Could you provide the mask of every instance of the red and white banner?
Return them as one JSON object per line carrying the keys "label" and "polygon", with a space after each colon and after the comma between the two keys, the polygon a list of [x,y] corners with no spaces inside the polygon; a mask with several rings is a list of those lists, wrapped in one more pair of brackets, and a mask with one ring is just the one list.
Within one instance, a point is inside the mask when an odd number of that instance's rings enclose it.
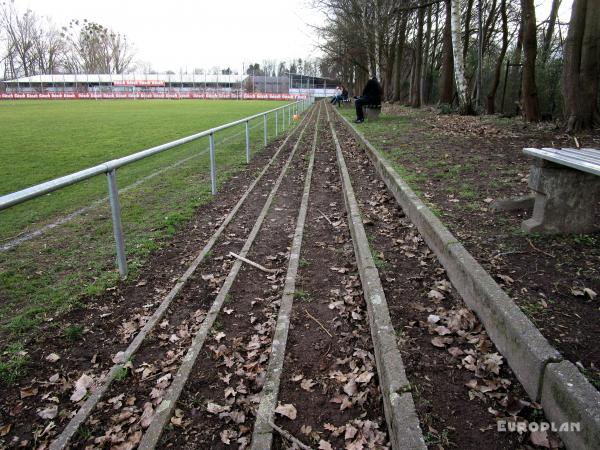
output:
{"label": "red and white banner", "polygon": [[165,80],[117,80],[112,82],[114,86],[126,86],[155,87],[160,87],[165,86]]}
{"label": "red and white banner", "polygon": [[[53,92],[49,93],[0,93],[0,100],[42,99],[115,99],[240,99],[240,95],[236,93],[184,92],[137,92],[125,93],[121,92],[107,93],[68,93]],[[297,100],[306,98],[306,95],[288,94],[244,93],[241,98],[245,100]]]}

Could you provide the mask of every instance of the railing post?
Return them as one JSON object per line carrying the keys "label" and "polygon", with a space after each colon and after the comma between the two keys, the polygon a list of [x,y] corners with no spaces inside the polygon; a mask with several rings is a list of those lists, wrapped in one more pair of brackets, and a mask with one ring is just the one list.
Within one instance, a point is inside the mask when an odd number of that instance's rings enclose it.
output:
{"label": "railing post", "polygon": [[211,189],[212,195],[216,195],[217,189],[216,165],[215,152],[215,142],[214,133],[211,132],[209,136],[209,141],[210,165]]}
{"label": "railing post", "polygon": [[121,217],[121,211],[116,180],[116,170],[112,168],[107,174],[109,193],[109,199],[111,208],[112,216],[113,231],[116,247],[116,256],[119,272],[122,279],[127,278],[127,267],[124,241]]}
{"label": "railing post", "polygon": [[277,138],[278,132],[278,112],[276,109],[275,114],[275,135]]}
{"label": "railing post", "polygon": [[249,164],[250,162],[250,132],[249,121],[246,121],[245,126],[246,147],[246,163]]}
{"label": "railing post", "polygon": [[267,129],[267,114],[265,114],[263,115],[264,121],[264,144],[266,148],[268,142]]}
{"label": "railing post", "polygon": [[291,124],[291,119],[292,105],[288,105],[288,126],[292,125]]}

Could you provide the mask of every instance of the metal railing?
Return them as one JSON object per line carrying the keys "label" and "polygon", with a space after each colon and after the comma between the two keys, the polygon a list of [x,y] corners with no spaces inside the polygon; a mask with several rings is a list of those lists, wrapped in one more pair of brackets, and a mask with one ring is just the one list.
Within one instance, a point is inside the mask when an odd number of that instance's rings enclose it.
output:
{"label": "metal railing", "polygon": [[302,113],[312,103],[312,99],[304,99],[264,112],[260,113],[201,132],[116,159],[61,177],[18,191],[0,197],[0,211],[44,195],[102,174],[107,174],[109,197],[112,216],[113,231],[116,247],[116,256],[119,272],[122,278],[127,278],[127,267],[124,236],[121,221],[121,209],[116,177],[117,169],[173,148],[209,136],[209,146],[211,191],[214,196],[217,192],[217,171],[215,153],[215,133],[235,126],[245,124],[245,141],[246,163],[250,163],[250,121],[262,117],[264,125],[264,146],[268,144],[268,136],[267,119],[269,114],[275,114],[275,136],[279,133],[278,116],[281,111],[283,127],[285,131],[286,117],[288,128],[291,124],[293,115]]}

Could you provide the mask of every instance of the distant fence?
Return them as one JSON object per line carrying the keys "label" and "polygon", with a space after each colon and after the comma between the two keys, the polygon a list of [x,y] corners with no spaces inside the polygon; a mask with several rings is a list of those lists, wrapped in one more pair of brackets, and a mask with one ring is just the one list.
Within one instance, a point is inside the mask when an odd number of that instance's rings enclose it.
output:
{"label": "distant fence", "polygon": [[303,94],[252,93],[218,92],[133,92],[94,93],[90,92],[84,93],[70,92],[51,92],[47,93],[0,93],[0,100],[45,99],[65,100],[74,99],[231,99],[254,100],[304,100],[308,96]]}

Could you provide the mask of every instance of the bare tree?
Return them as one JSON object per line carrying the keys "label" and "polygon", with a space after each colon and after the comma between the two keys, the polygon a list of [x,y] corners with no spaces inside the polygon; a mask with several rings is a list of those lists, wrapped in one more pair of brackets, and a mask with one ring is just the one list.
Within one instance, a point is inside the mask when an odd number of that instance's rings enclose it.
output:
{"label": "bare tree", "polygon": [[461,33],[460,6],[460,0],[452,0],[450,13],[451,17],[452,45],[454,57],[454,70],[459,101],[459,109],[462,114],[473,114],[471,98],[467,91],[468,88],[465,73],[465,67],[463,58]]}
{"label": "bare tree", "polygon": [[70,44],[70,50],[67,64],[70,71],[75,73],[82,72],[91,73],[118,74],[126,72],[133,61],[134,53],[126,37],[107,28],[100,24],[84,20],[81,26],[79,21],[75,20],[70,23],[68,28],[64,28],[64,34]]}
{"label": "bare tree", "polygon": [[502,20],[502,45],[498,59],[497,57],[494,73],[494,77],[490,91],[487,97],[487,110],[488,114],[495,114],[495,100],[497,91],[500,81],[502,66],[509,44],[508,35],[508,20],[506,6],[506,0],[501,0],[500,8]]}
{"label": "bare tree", "polygon": [[414,50],[415,55],[413,72],[411,96],[411,107],[421,107],[421,89],[423,65],[423,34],[424,22],[425,8],[418,8],[417,32]]}
{"label": "bare tree", "polygon": [[536,68],[537,45],[535,11],[533,0],[521,0],[521,5],[523,25],[523,47],[524,53],[523,76],[522,86],[523,98],[523,109],[526,121],[536,122],[540,120],[540,113],[535,74]]}
{"label": "bare tree", "polygon": [[598,87],[600,75],[600,3],[596,0],[574,0],[572,8],[571,19],[564,50],[563,89],[565,108],[565,115],[568,120],[567,128],[569,132],[574,132],[600,124],[600,114],[598,110]]}
{"label": "bare tree", "polygon": [[548,59],[550,52],[552,41],[554,37],[554,31],[556,23],[559,8],[562,0],[553,0],[550,15],[548,19],[548,27],[544,35],[544,39],[542,47],[542,61],[545,63]]}
{"label": "bare tree", "polygon": [[440,82],[439,91],[440,89],[440,103],[449,105],[453,103],[454,82],[454,60],[452,42],[451,19],[451,0],[445,0],[446,11],[445,14],[445,24],[443,34],[443,41],[442,62]]}
{"label": "bare tree", "polygon": [[0,27],[5,35],[7,44],[6,55],[7,66],[10,77],[15,78],[22,75],[27,76],[31,75],[35,73],[35,52],[34,43],[38,30],[38,18],[32,11],[28,10],[21,15],[17,10],[13,2],[7,3],[3,3],[0,7]]}

